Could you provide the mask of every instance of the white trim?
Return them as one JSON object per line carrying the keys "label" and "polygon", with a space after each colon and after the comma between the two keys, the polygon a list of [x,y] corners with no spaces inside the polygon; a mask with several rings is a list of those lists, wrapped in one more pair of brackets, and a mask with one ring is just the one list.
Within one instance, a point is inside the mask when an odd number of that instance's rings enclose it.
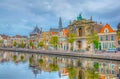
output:
{"label": "white trim", "polygon": [[98,35],[107,35],[114,34],[118,34],[116,32],[108,33],[110,32],[106,33],[98,33]]}

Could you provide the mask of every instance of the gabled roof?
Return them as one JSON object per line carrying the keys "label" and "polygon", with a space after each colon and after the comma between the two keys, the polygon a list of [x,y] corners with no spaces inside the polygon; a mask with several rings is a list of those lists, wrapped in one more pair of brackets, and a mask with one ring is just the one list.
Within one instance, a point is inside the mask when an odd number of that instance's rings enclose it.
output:
{"label": "gabled roof", "polygon": [[113,30],[111,26],[108,24],[106,24],[100,31],[100,33],[104,33],[106,31],[103,31],[107,28],[108,29],[108,33],[113,32],[115,32],[115,30]]}

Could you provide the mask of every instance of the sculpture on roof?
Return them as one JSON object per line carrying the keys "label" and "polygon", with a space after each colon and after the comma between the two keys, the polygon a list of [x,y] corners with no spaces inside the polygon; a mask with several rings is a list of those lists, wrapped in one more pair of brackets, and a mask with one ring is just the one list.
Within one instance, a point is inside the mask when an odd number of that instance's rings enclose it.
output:
{"label": "sculpture on roof", "polygon": [[78,21],[82,20],[82,15],[80,13],[79,16],[77,18]]}

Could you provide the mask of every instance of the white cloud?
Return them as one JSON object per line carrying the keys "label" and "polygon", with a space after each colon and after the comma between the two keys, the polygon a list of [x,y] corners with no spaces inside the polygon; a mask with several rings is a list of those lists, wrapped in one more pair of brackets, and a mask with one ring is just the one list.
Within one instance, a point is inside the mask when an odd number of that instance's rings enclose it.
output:
{"label": "white cloud", "polygon": [[[22,33],[22,31],[26,31],[26,30],[30,31],[32,25],[36,25],[37,24],[42,27],[48,26],[51,27],[57,26],[58,22],[58,17],[60,17],[61,16],[64,21],[64,22],[69,22],[67,21],[76,19],[77,15],[82,12],[85,18],[90,18],[88,17],[93,16],[95,20],[98,20],[100,18],[101,21],[107,22],[111,22],[111,24],[114,24],[120,21],[120,4],[119,0],[84,0],[64,0],[2,0],[4,1],[0,1],[0,12],[0,23],[4,24],[8,23],[11,27],[15,25],[18,27],[14,28],[17,30],[18,28],[20,29],[25,28],[19,33]],[[17,33],[17,31],[14,32]],[[68,23],[64,23],[66,24]],[[1,25],[0,27],[1,29]]]}

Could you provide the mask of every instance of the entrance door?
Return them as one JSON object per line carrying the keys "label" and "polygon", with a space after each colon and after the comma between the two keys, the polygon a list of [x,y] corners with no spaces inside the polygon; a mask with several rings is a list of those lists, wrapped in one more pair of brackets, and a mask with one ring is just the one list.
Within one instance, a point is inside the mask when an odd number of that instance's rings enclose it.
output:
{"label": "entrance door", "polygon": [[82,44],[81,45],[81,41],[78,41],[78,49],[80,49]]}
{"label": "entrance door", "polygon": [[82,28],[79,28],[79,36],[82,36]]}

